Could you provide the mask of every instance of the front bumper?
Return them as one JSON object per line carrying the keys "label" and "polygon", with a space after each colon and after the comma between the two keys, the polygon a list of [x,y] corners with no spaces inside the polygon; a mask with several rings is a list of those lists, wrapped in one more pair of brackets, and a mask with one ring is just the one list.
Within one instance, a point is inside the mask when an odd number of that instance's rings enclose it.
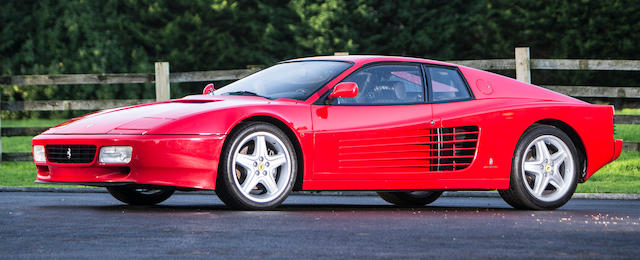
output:
{"label": "front bumper", "polygon": [[36,162],[37,182],[74,183],[81,183],[96,186],[106,186],[110,184],[132,183],[146,185],[156,185],[203,189],[215,189],[219,157],[225,137],[224,135],[39,135],[33,139],[33,145],[97,145],[97,152],[102,146],[127,145],[133,148],[131,162],[124,164],[106,164],[97,162],[98,152],[90,163],[56,163],[48,161],[42,163]]}
{"label": "front bumper", "polygon": [[136,185],[136,183],[118,182],[92,182],[88,183],[78,182],[59,182],[47,181],[37,180],[34,182],[40,184],[61,185],[78,185],[89,186],[106,187],[119,186],[123,186]]}

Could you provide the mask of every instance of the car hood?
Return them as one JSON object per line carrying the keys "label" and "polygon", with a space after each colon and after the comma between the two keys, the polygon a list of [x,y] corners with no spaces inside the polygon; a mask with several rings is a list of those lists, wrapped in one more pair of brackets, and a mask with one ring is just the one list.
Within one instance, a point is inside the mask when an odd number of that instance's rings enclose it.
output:
{"label": "car hood", "polygon": [[183,119],[191,117],[198,114],[206,113],[210,113],[236,107],[271,103],[273,101],[259,97],[235,96],[217,96],[197,95],[173,100],[106,110],[73,119],[47,130],[42,134],[144,134],[154,129],[171,124],[179,123]]}

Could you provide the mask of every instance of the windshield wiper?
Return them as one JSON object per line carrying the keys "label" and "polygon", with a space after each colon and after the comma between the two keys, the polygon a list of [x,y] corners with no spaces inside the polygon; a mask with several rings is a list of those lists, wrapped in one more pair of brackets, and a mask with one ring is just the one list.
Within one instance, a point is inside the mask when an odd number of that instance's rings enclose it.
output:
{"label": "windshield wiper", "polygon": [[233,95],[248,96],[255,96],[264,98],[268,99],[272,99],[271,98],[257,94],[257,93],[249,91],[236,91],[232,92],[228,92],[223,94],[229,95]]}

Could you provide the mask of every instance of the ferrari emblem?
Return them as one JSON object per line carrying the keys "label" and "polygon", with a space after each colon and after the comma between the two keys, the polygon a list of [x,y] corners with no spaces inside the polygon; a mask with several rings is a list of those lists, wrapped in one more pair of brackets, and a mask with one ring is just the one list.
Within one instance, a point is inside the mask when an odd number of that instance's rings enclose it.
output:
{"label": "ferrari emblem", "polygon": [[71,148],[67,148],[66,155],[66,157],[67,159],[71,159],[71,155],[72,157],[71,152]]}
{"label": "ferrari emblem", "polygon": [[265,169],[265,165],[262,163],[261,162],[258,166],[258,170],[261,171],[263,171]]}

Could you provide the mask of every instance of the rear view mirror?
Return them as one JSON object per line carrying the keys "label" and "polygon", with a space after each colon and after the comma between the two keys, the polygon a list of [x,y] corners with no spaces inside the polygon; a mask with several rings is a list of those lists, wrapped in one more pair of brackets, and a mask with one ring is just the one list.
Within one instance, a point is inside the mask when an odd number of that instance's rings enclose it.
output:
{"label": "rear view mirror", "polygon": [[215,84],[209,83],[211,84],[207,84],[203,90],[203,95],[213,95],[215,90],[214,85]]}
{"label": "rear view mirror", "polygon": [[357,96],[358,94],[358,86],[356,83],[352,82],[343,82],[336,85],[333,90],[328,97],[329,99],[340,98],[352,98]]}

